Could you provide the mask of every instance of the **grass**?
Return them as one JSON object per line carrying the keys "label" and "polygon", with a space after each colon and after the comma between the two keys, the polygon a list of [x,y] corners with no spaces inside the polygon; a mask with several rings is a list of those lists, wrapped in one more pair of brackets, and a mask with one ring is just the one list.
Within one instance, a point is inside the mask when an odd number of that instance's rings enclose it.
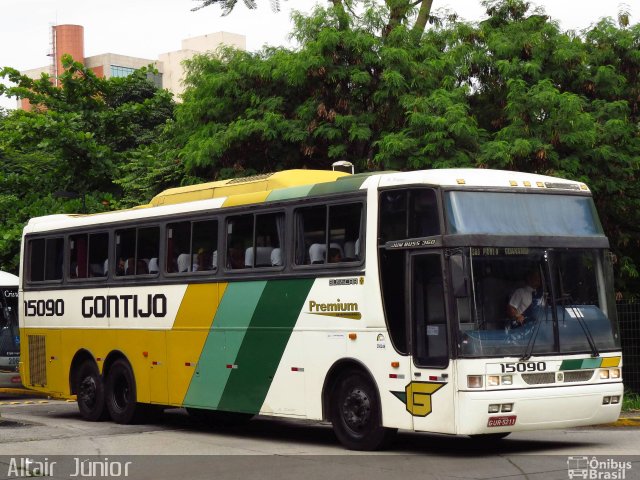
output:
{"label": "grass", "polygon": [[622,410],[625,411],[640,411],[640,394],[635,393],[628,391],[626,391],[623,399],[623,403]]}

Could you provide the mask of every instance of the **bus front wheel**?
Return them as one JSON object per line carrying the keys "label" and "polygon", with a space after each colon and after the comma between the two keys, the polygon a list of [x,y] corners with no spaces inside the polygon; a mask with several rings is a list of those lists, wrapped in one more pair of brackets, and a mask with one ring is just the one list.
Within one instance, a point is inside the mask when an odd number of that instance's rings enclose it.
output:
{"label": "bus front wheel", "polygon": [[106,406],[113,421],[120,424],[127,424],[134,423],[139,416],[141,408],[137,403],[137,395],[134,375],[129,363],[122,359],[118,359],[112,365],[108,373],[106,381]]}
{"label": "bus front wheel", "polygon": [[383,427],[380,403],[375,388],[370,380],[363,372],[353,371],[342,376],[337,382],[331,400],[331,419],[334,431],[339,441],[348,449],[370,451],[384,448],[392,439],[397,430]]}
{"label": "bus front wheel", "polygon": [[94,362],[87,361],[82,364],[77,372],[75,390],[77,397],[77,401],[80,413],[85,420],[92,421],[100,421],[106,418],[104,386],[103,380]]}

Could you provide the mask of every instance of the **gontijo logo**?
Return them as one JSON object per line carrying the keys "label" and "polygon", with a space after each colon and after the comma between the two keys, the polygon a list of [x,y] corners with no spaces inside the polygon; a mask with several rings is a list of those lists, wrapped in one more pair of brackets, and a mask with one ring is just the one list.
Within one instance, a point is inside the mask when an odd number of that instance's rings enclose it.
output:
{"label": "gontijo logo", "polygon": [[308,304],[309,309],[309,313],[316,315],[337,317],[342,318],[346,318],[356,320],[360,320],[362,316],[359,310],[358,303],[354,302],[342,302],[338,298],[335,303],[320,303],[313,300],[310,300]]}

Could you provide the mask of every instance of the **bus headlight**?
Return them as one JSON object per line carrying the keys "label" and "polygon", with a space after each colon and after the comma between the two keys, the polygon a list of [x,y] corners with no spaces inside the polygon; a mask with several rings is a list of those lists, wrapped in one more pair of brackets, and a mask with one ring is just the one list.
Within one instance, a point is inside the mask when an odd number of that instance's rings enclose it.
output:
{"label": "bus headlight", "polygon": [[496,375],[490,375],[488,378],[488,386],[499,386],[500,384],[500,377]]}
{"label": "bus headlight", "polygon": [[504,385],[512,385],[513,383],[513,379],[512,375],[503,375],[501,378],[501,383]]}
{"label": "bus headlight", "polygon": [[600,375],[600,379],[609,379],[609,370],[600,370],[599,377]]}
{"label": "bus headlight", "polygon": [[610,378],[615,379],[619,379],[620,377],[620,369],[618,368],[612,368],[614,369],[610,369]]}
{"label": "bus headlight", "polygon": [[482,388],[483,386],[483,377],[480,375],[469,375],[468,374],[467,379],[468,388]]}

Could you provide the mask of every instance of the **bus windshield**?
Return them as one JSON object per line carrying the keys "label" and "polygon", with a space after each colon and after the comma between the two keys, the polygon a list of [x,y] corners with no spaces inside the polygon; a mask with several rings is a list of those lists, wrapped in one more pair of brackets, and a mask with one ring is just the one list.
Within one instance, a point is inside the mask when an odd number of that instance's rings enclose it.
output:
{"label": "bus windshield", "polygon": [[459,332],[458,348],[461,356],[518,356],[524,359],[533,354],[572,353],[589,353],[596,355],[601,351],[620,349],[620,344],[613,293],[610,254],[602,249],[559,249],[482,247],[461,250],[451,256],[451,262]]}
{"label": "bus windshield", "polygon": [[575,237],[591,237],[604,235],[592,198],[584,196],[562,194],[538,193],[519,193],[464,191],[451,191],[446,193],[446,204],[449,234],[527,235]]}

